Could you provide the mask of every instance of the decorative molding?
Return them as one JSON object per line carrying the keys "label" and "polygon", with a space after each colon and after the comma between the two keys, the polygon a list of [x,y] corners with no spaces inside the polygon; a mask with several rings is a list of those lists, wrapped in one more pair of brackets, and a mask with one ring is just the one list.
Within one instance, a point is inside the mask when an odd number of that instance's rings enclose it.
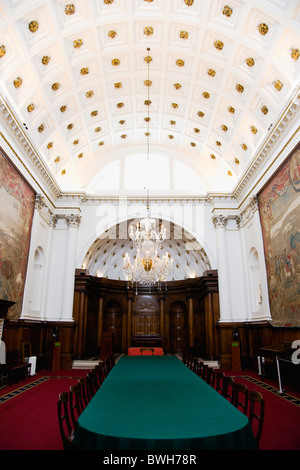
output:
{"label": "decorative molding", "polygon": [[228,222],[228,217],[227,217],[223,215],[219,214],[220,215],[213,215],[212,219],[215,229],[224,228],[226,228],[227,220]]}
{"label": "decorative molding", "polygon": [[79,227],[81,220],[81,216],[80,216],[76,214],[70,214],[65,216],[66,221],[69,228],[79,228]]}

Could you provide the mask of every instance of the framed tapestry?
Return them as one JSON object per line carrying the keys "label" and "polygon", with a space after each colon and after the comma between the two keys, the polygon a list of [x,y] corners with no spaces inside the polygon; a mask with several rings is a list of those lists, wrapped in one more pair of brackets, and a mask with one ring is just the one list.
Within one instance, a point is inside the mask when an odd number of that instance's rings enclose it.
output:
{"label": "framed tapestry", "polygon": [[26,274],[30,241],[32,222],[35,200],[35,193],[5,156],[0,151],[0,298],[15,302],[8,312],[8,318],[15,319],[20,319]]}
{"label": "framed tapestry", "polygon": [[298,146],[284,164],[263,189],[258,196],[258,200],[264,247],[267,274],[270,308],[273,326],[295,327],[300,325],[300,147]]}

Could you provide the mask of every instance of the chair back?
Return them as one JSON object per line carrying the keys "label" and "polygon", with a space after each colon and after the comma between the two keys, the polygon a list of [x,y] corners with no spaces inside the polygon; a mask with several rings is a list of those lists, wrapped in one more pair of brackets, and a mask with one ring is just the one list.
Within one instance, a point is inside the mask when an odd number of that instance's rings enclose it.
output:
{"label": "chair back", "polygon": [[223,380],[225,376],[224,372],[218,371],[215,373],[216,379],[216,383],[215,381],[216,388],[215,386],[216,391],[217,391],[222,394],[223,388]]}
{"label": "chair back", "polygon": [[248,408],[248,389],[246,385],[245,384],[237,383],[235,381],[233,388],[234,397],[233,402],[234,406],[239,409],[245,414],[247,414]]}
{"label": "chair back", "polygon": [[81,407],[80,400],[80,388],[79,384],[74,385],[70,386],[69,397],[70,418],[73,428],[75,428],[77,423],[77,420],[83,410]]}
{"label": "chair back", "polygon": [[265,402],[262,396],[259,392],[255,391],[249,391],[248,397],[249,401],[249,420],[251,424],[255,439],[256,443],[256,448],[259,449],[259,444],[262,433],[264,421],[265,406]]}
{"label": "chair back", "polygon": [[233,403],[234,396],[233,389],[234,384],[234,380],[232,377],[228,376],[224,376],[223,381],[223,385],[222,396],[227,399],[232,403]]}
{"label": "chair back", "polygon": [[59,394],[59,398],[57,403],[58,421],[61,438],[63,443],[64,449],[67,449],[71,445],[73,432],[74,432],[71,424],[70,415],[69,400],[69,396],[68,392],[63,392]]}
{"label": "chair back", "polygon": [[[154,353],[154,348],[146,347],[142,347],[144,348],[140,348],[141,355],[143,355],[143,352],[146,352],[146,355],[152,355],[153,357]],[[152,353],[150,354],[147,353]]]}
{"label": "chair back", "polygon": [[89,401],[87,395],[86,384],[86,380],[84,377],[80,377],[78,378],[79,390],[79,394],[81,407],[82,411],[87,405]]}
{"label": "chair back", "polygon": [[208,367],[207,369],[206,376],[206,381],[210,386],[214,387],[215,377],[215,373],[212,367]]}

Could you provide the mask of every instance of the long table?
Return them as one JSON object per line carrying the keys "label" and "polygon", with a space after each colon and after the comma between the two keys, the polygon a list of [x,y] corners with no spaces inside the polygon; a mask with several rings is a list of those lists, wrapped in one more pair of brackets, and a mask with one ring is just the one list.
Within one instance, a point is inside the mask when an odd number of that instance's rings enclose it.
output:
{"label": "long table", "polygon": [[75,441],[82,449],[93,450],[174,450],[229,449],[254,449],[254,437],[248,418],[244,415],[209,385],[190,370],[174,356],[126,356],[120,358],[86,408],[79,417],[75,434]]}

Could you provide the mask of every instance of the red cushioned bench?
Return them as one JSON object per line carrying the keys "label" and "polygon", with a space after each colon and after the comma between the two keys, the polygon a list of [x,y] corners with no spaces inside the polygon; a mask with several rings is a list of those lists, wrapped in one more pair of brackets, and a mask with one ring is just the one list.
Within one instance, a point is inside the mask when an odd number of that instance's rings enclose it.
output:
{"label": "red cushioned bench", "polygon": [[128,356],[147,355],[163,355],[164,353],[162,348],[158,347],[132,347],[128,348]]}

